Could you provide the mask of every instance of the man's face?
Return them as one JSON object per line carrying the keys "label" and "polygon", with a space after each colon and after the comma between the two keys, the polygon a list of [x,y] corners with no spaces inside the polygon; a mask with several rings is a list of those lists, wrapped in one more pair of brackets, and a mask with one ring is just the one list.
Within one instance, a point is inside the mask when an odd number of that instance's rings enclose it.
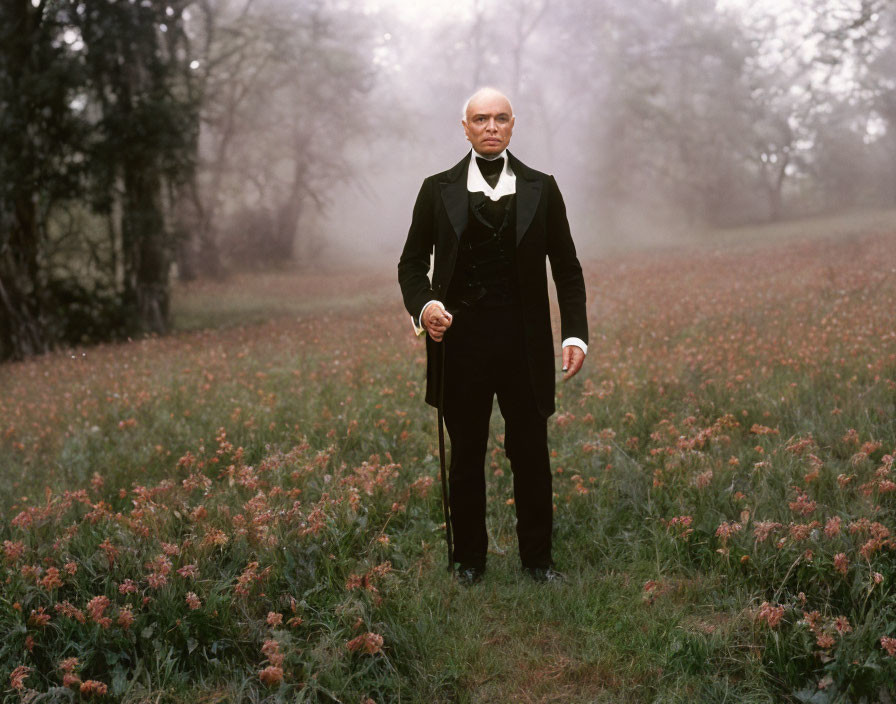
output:
{"label": "man's face", "polygon": [[462,123],[467,138],[476,152],[484,156],[497,155],[509,145],[515,119],[512,114],[512,109],[507,98],[500,94],[494,93],[475,97],[470,103],[467,109],[466,118]]}

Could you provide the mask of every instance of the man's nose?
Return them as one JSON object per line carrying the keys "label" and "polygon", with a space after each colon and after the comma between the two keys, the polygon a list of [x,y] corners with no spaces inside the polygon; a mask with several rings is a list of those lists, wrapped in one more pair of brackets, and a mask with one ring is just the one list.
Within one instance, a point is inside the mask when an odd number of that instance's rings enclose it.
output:
{"label": "man's nose", "polygon": [[490,131],[497,131],[497,125],[496,121],[494,118],[490,119],[487,125],[487,129]]}

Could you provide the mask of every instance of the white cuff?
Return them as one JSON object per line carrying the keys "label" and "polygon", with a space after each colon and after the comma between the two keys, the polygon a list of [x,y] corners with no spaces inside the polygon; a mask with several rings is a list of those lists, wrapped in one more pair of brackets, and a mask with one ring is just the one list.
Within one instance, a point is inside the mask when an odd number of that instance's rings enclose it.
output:
{"label": "white cuff", "polygon": [[572,345],[578,347],[587,355],[587,343],[580,339],[576,337],[570,337],[563,340],[562,344],[562,348]]}
{"label": "white cuff", "polygon": [[444,311],[444,307],[440,301],[434,299],[425,303],[421,310],[421,311],[416,320],[412,316],[412,324],[414,329],[415,335],[419,336],[425,333],[425,329],[420,322],[423,314],[428,306],[434,303],[438,304]]}

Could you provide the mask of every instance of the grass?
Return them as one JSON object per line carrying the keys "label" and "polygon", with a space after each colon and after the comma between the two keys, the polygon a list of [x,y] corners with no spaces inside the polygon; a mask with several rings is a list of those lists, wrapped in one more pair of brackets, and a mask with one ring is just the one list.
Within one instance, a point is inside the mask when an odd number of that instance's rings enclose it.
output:
{"label": "grass", "polygon": [[423,350],[400,307],[393,272],[275,274],[178,289],[175,335],[58,354],[0,368],[0,541],[3,545],[0,664],[5,702],[26,698],[172,702],[887,702],[893,697],[896,637],[893,455],[896,451],[896,280],[892,230],[863,236],[792,238],[729,250],[694,246],[679,251],[618,253],[586,263],[593,336],[584,372],[558,389],[558,410],[550,426],[555,498],[555,557],[569,581],[546,588],[523,579],[516,554],[510,468],[503,453],[503,423],[495,412],[487,463],[491,555],[486,580],[472,590],[458,587],[446,574],[433,411],[423,404]]}
{"label": "grass", "polygon": [[392,279],[363,268],[331,270],[326,267],[309,271],[283,271],[236,274],[224,280],[201,280],[175,285],[172,298],[172,327],[184,331],[248,325],[285,317],[319,316],[334,312],[361,310],[394,302],[395,286]]}

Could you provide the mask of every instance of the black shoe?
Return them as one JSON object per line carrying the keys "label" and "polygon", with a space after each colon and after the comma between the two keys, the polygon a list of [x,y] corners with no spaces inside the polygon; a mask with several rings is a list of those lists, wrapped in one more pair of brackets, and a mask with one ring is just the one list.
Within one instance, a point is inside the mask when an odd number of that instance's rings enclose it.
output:
{"label": "black shoe", "polygon": [[565,575],[557,571],[552,567],[523,567],[524,571],[530,578],[539,583],[563,583],[566,579]]}
{"label": "black shoe", "polygon": [[485,567],[467,565],[461,564],[456,572],[456,580],[463,586],[471,586],[481,581],[483,578],[485,571]]}

